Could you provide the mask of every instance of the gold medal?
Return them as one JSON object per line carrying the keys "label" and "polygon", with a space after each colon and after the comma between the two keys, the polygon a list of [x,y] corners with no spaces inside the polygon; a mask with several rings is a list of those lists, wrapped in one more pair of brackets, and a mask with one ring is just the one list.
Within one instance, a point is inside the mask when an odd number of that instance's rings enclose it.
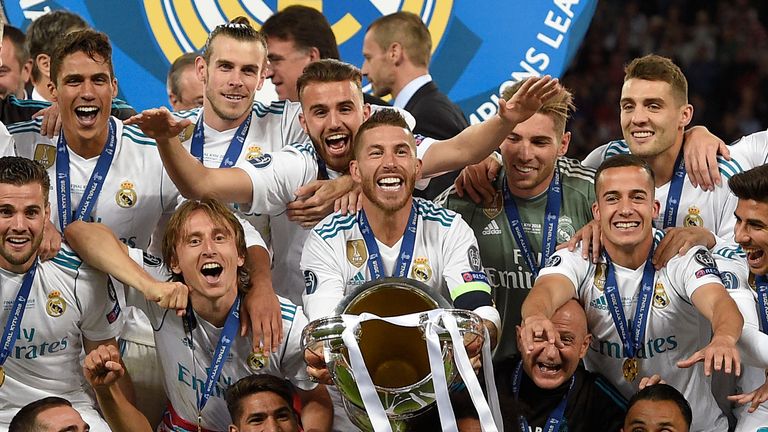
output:
{"label": "gold medal", "polygon": [[4,383],[5,379],[5,374],[4,367],[2,366],[0,366],[0,386],[1,388]]}
{"label": "gold medal", "polygon": [[629,383],[633,382],[639,373],[639,367],[638,362],[636,358],[632,357],[633,358],[628,358],[624,360],[622,368],[624,379]]}

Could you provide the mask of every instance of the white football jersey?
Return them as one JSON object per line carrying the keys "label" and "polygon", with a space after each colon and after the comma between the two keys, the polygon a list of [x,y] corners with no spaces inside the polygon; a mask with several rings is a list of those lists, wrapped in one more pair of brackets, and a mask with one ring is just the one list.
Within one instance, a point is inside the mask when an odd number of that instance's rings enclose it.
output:
{"label": "white football jersey", "polygon": [[[437,206],[430,201],[414,198],[418,218],[414,250],[406,277],[420,281],[438,290],[448,300],[457,303],[457,307],[474,310],[483,317],[499,325],[498,312],[490,306],[490,289],[481,263],[477,242],[471,229],[457,213]],[[333,315],[336,307],[346,295],[360,285],[372,279],[367,263],[370,254],[366,247],[358,222],[358,215],[346,215],[334,214],[327,217],[312,230],[304,246],[300,267],[304,273],[306,291],[303,296],[305,311],[311,320]],[[403,239],[390,247],[376,240],[382,260],[384,277],[393,275]],[[483,301],[473,307],[463,307],[459,304],[466,293],[472,297],[477,293],[487,293],[480,296]]]}
{"label": "white football jersey", "polygon": [[[555,274],[566,276],[576,288],[574,294],[585,309],[592,341],[584,361],[588,370],[601,372],[627,399],[637,392],[641,377],[658,374],[669,384],[681,391],[692,406],[693,418],[692,431],[725,431],[728,425],[712,394],[709,378],[705,377],[702,362],[687,369],[678,368],[675,363],[685,359],[709,343],[711,336],[711,326],[702,325],[701,315],[692,304],[691,297],[697,288],[706,284],[722,284],[711,254],[702,247],[693,248],[684,256],[676,256],[663,268],[655,273],[654,292],[642,348],[636,355],[639,365],[639,376],[632,382],[626,381],[621,368],[626,357],[603,292],[607,267],[603,257],[597,265],[582,258],[580,246],[573,252],[563,249],[556,252],[540,272],[539,277]],[[644,266],[634,269],[614,265],[617,285],[627,321],[633,320],[640,289]],[[662,232],[656,230],[656,242],[662,237]]]}
{"label": "white football jersey", "polygon": [[[713,191],[704,191],[700,188],[694,188],[686,173],[680,199],[675,227],[701,226],[707,228],[718,238],[716,243],[733,243],[735,219],[733,213],[737,204],[737,199],[730,191],[727,185],[727,181]],[[631,154],[628,145],[622,140],[617,140],[601,146],[594,150],[584,159],[583,164],[588,167],[597,169],[602,161],[616,154]],[[666,208],[669,189],[671,181],[661,186],[655,188],[655,198],[660,204],[659,217],[653,222],[658,229],[663,228],[663,220]]]}
{"label": "white football jersey", "polygon": [[13,138],[5,126],[1,121],[0,124],[0,157],[5,156],[15,156],[14,143]]}
{"label": "white football jersey", "polygon": [[[163,348],[157,350],[165,375],[165,387],[170,403],[178,415],[191,423],[197,423],[197,402],[207,378],[206,369],[212,365],[212,356],[218,342],[221,330],[198,316],[194,317],[197,324],[191,332],[186,332],[182,318],[176,316],[175,311],[161,308],[154,302],[141,299],[134,304],[145,312],[153,325],[156,345]],[[231,347],[217,384],[202,413],[202,427],[211,430],[226,430],[231,421],[224,398],[224,391],[239,379],[254,373],[266,373],[286,379],[299,388],[306,390],[312,390],[316,385],[309,380],[301,346],[301,332],[308,322],[301,309],[284,299],[280,298],[283,327],[283,341],[276,352],[270,354],[265,366],[248,360],[251,353],[252,339],[250,335],[246,337],[237,336]],[[169,275],[160,260],[137,249],[130,249],[130,257],[158,280],[167,280]]]}
{"label": "white football jersey", "polygon": [[[94,342],[115,338],[122,329],[123,318],[114,288],[108,281],[107,276],[84,264],[65,244],[57,256],[50,260],[39,264],[18,330],[18,337],[4,365],[6,382],[0,387],[0,429],[6,430],[12,418],[20,408],[33,401],[49,396],[59,396],[68,399],[76,409],[82,408],[93,411],[96,404],[84,390],[89,387],[83,376],[81,363],[82,337]],[[0,311],[0,328],[4,328],[7,318],[23,280],[23,276],[0,269],[3,308]]]}
{"label": "white football jersey", "polygon": [[721,175],[728,179],[735,174],[751,169],[764,164],[768,163],[768,131],[761,131],[743,137],[735,142],[729,145],[731,161],[725,160],[722,156],[718,156],[718,162]]}

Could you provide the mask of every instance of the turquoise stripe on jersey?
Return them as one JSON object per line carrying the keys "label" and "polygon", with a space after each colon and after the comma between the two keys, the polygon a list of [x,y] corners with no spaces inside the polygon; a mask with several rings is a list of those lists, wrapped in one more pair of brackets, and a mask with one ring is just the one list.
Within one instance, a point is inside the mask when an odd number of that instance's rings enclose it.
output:
{"label": "turquoise stripe on jersey", "polygon": [[134,127],[126,126],[123,130],[123,136],[140,145],[157,146],[156,142],[142,133],[139,129],[134,129]]}
{"label": "turquoise stripe on jersey", "polygon": [[348,230],[354,228],[357,224],[357,219],[351,219],[343,224],[339,224],[335,226],[330,229],[323,232],[316,230],[317,233],[322,239],[327,240],[336,236],[340,232]]}
{"label": "turquoise stripe on jersey", "polygon": [[30,120],[21,122],[7,124],[6,126],[8,130],[11,134],[26,132],[34,132],[39,133],[41,128],[42,119],[40,118]]}
{"label": "turquoise stripe on jersey", "polygon": [[734,175],[745,171],[743,167],[739,163],[737,160],[733,159],[729,161],[726,160],[720,156],[717,157],[718,162],[719,170],[726,179],[730,179]]}
{"label": "turquoise stripe on jersey", "polygon": [[30,99],[19,99],[12,95],[9,95],[9,101],[14,105],[21,107],[29,108],[32,107],[42,109],[49,107],[52,104],[49,102],[41,101]]}
{"label": "turquoise stripe on jersey", "polygon": [[714,251],[714,255],[715,254],[731,259],[738,258],[745,258],[746,254],[740,246],[732,247],[726,246],[718,249]]}
{"label": "turquoise stripe on jersey", "polygon": [[82,263],[76,261],[68,260],[58,255],[50,260],[52,261],[52,262],[60,266],[75,270],[78,270]]}

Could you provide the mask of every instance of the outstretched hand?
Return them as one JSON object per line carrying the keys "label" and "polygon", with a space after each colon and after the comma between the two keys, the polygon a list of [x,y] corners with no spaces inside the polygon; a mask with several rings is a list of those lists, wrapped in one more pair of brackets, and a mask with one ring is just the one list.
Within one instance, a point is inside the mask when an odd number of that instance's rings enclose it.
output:
{"label": "outstretched hand", "polygon": [[125,125],[136,125],[149,137],[156,140],[167,140],[176,137],[187,127],[192,124],[189,119],[178,119],[172,115],[168,109],[164,107],[145,110],[140,113],[135,115],[124,121]]}
{"label": "outstretched hand", "polygon": [[728,396],[728,400],[740,405],[748,403],[751,404],[747,411],[752,414],[760,405],[768,399],[768,373],[766,376],[766,381],[759,387],[751,392]]}
{"label": "outstretched hand", "polygon": [[709,344],[686,359],[678,362],[677,366],[681,368],[688,368],[699,362],[704,362],[704,372],[706,376],[711,376],[713,369],[718,371],[722,370],[728,374],[735,372],[735,376],[740,376],[741,370],[740,357],[735,345],[735,341],[728,337],[715,335]]}
{"label": "outstretched hand", "polygon": [[499,99],[499,116],[503,119],[513,124],[517,124],[526,120],[536,113],[546,100],[555,95],[560,88],[558,79],[547,75],[543,77],[534,77],[528,78],[510,100],[506,101],[503,99]]}

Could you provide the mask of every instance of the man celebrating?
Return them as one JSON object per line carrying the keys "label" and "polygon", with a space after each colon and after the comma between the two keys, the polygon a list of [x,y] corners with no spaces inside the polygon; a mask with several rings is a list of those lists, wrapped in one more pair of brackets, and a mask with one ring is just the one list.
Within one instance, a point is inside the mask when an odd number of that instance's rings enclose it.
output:
{"label": "man celebrating", "polygon": [[14,416],[9,428],[9,432],[26,432],[30,431],[41,432],[58,432],[62,431],[73,432],[90,432],[90,426],[83,419],[76,409],[73,408],[71,403],[65,399],[55,396],[51,396],[30,403],[26,405]]}
{"label": "man celebrating", "polygon": [[[572,298],[577,298],[585,309],[593,341],[584,362],[588,370],[599,371],[627,397],[637,390],[640,376],[660,375],[694,402],[694,430],[726,430],[727,421],[715,403],[707,377],[713,369],[740,372],[739,355],[735,347],[743,325],[743,320],[734,302],[724,289],[712,256],[705,248],[695,247],[683,256],[672,258],[662,270],[655,271],[651,259],[659,232],[653,229],[652,222],[658,213],[659,203],[654,200],[654,174],[645,162],[632,155],[619,155],[606,160],[597,171],[595,179],[596,202],[593,207],[594,216],[601,229],[605,252],[599,263],[582,259],[581,251],[559,250],[548,261],[548,266],[541,270],[533,288],[523,305],[522,348],[532,352],[534,339],[542,338],[559,345],[563,343],[550,320],[556,309]],[[711,322],[713,335],[700,327],[702,314]],[[704,368],[695,363],[704,360]]]}
{"label": "man celebrating", "polygon": [[299,428],[296,415],[292,406],[295,393],[289,382],[274,376],[262,374],[260,375],[251,375],[241,379],[228,389],[226,394],[227,406],[233,422],[230,428],[230,432],[255,432],[258,428],[278,432],[298,432]]}
{"label": "man celebrating", "polygon": [[496,381],[501,400],[505,400],[503,396],[508,395],[517,400],[517,407],[524,412],[519,422],[523,422],[532,430],[544,430],[551,419],[559,425],[555,430],[582,431],[616,431],[621,427],[626,411],[626,401],[617,390],[600,375],[586,371],[579,361],[587,354],[591,340],[584,311],[576,300],[570,300],[556,310],[551,321],[562,343],[559,347],[543,338],[535,338],[533,351],[524,350],[520,332],[517,339],[521,357],[508,360],[495,367]]}
{"label": "man celebrating", "polygon": [[354,159],[350,164],[351,176],[363,190],[361,211],[356,215],[332,215],[322,221],[313,231],[305,244],[301,267],[305,274],[306,292],[303,298],[305,309],[310,320],[332,315],[336,307],[348,292],[364,282],[390,276],[419,280],[437,289],[458,308],[477,311],[480,316],[494,324],[491,332],[493,338],[498,327],[498,312],[491,306],[490,291],[473,234],[460,217],[451,211],[440,209],[430,202],[412,197],[414,183],[420,175],[421,163],[416,157],[415,139],[400,114],[391,110],[383,110],[373,114],[358,130],[353,146]]}
{"label": "man celebrating", "polygon": [[[163,419],[164,430],[225,430],[231,422],[224,403],[224,390],[236,380],[253,373],[266,373],[289,379],[296,388],[303,405],[301,419],[306,430],[326,431],[330,429],[332,414],[330,401],[324,387],[310,382],[306,372],[300,345],[301,331],[307,322],[302,309],[281,300],[283,341],[275,352],[254,351],[251,337],[239,336],[239,306],[243,292],[249,285],[249,273],[244,265],[246,252],[243,230],[231,211],[215,200],[184,202],[169,221],[163,241],[163,257],[175,280],[184,282],[189,288],[189,305],[183,292],[171,287],[162,291],[167,292],[165,304],[186,311],[185,316],[175,316],[149,300],[133,303],[146,313],[153,325],[156,344],[164,348],[157,351],[165,374],[163,380],[170,404]],[[95,266],[109,272],[125,284],[145,291],[147,287],[168,285],[158,281],[167,279],[160,260],[133,248],[127,255],[125,245],[118,241],[110,231],[101,225],[76,222],[67,227],[66,238],[81,255]]]}
{"label": "man celebrating", "polygon": [[[593,170],[581,166],[577,161],[565,158],[572,135],[564,130],[567,118],[573,108],[571,92],[562,88],[544,103],[532,117],[518,124],[500,146],[504,168],[494,185],[498,191],[490,204],[479,206],[467,198],[460,198],[453,188],[435,200],[438,204],[455,211],[472,227],[479,244],[481,256],[493,291],[495,303],[502,317],[501,338],[511,340],[520,321],[520,308],[534,281],[539,269],[555,249],[555,245],[569,240],[579,228],[592,220],[591,206],[594,201]],[[499,360],[517,354],[516,343],[501,343],[495,352],[495,359]],[[511,99],[525,82],[521,81],[503,91],[504,99]]]}
{"label": "man celebrating", "polygon": [[[85,381],[79,366],[81,351],[89,352],[101,344],[116,346],[115,338],[122,327],[122,318],[114,290],[105,275],[82,264],[77,256],[65,246],[53,260],[38,262],[38,255],[50,209],[48,202],[49,180],[44,168],[31,160],[15,157],[0,158],[0,262],[3,278],[3,303],[13,305],[0,311],[0,322],[4,323],[0,343],[0,430],[6,430],[15,412],[28,403],[49,396],[66,396],[95,431],[110,431],[96,411],[95,403],[85,392]],[[132,395],[129,378],[125,377],[121,384],[127,394]]]}
{"label": "man celebrating", "polygon": [[663,431],[688,432],[692,425],[693,414],[690,405],[684,396],[672,386],[665,384],[656,384],[645,388],[633,396],[629,403],[629,408],[621,432],[642,432]]}

